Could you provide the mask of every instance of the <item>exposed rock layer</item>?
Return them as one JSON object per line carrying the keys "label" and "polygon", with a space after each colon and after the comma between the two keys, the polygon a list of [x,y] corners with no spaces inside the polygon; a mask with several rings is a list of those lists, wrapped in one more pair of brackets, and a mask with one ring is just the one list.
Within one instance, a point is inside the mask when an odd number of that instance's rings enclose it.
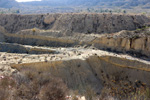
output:
{"label": "exposed rock layer", "polygon": [[32,48],[34,47],[28,47],[21,45],[17,44],[5,43],[0,42],[0,52],[4,52],[15,53],[19,53],[34,54],[44,54],[57,53],[55,51],[46,49],[34,48],[36,47]]}
{"label": "exposed rock layer", "polygon": [[[112,51],[125,53],[129,53],[135,56],[142,58],[142,57],[149,58],[150,58],[150,38],[149,31],[148,31],[142,30],[144,31],[128,31],[130,32],[126,31],[123,31],[119,33],[121,35],[117,36],[118,33],[112,35],[106,36],[99,38],[98,38],[93,41],[92,40],[92,44],[94,44],[96,48]],[[150,28],[146,29],[149,30],[149,29]]]}

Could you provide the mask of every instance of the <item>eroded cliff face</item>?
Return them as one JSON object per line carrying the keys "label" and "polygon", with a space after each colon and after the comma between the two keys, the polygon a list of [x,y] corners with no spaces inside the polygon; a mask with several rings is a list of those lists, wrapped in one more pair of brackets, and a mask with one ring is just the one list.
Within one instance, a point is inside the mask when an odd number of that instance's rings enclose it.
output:
{"label": "eroded cliff face", "polygon": [[[95,47],[106,50],[112,51],[125,53],[129,53],[135,56],[143,58],[146,57],[144,58],[149,58],[150,56],[150,39],[149,32],[147,32],[143,30],[144,31],[139,31],[141,32],[135,31],[123,31],[119,33],[121,35],[117,36],[118,33],[107,36],[106,36],[99,38],[98,38],[91,42],[94,43]],[[146,29],[149,30],[149,29],[150,28]],[[137,33],[135,32],[139,32]],[[128,36],[127,34],[128,32]]]}
{"label": "eroded cliff face", "polygon": [[[35,63],[12,65],[12,67],[17,69],[18,70],[22,73],[26,70],[32,71],[35,70],[40,73],[49,72],[53,75],[57,77],[59,77],[63,79],[70,89],[82,89],[82,91],[86,89],[88,85],[98,93],[100,93],[103,87],[107,87],[116,88],[116,91],[114,90],[115,93],[117,91],[121,93],[122,90],[124,93],[129,93],[138,88],[144,85],[145,86],[150,83],[150,72],[149,74],[150,69],[150,65],[145,63],[140,62],[135,60],[130,60],[123,58],[114,57],[110,56],[92,56],[84,60],[78,59],[64,60],[48,62]],[[126,88],[125,92],[123,90]]]}
{"label": "eroded cliff face", "polygon": [[130,15],[112,14],[52,14],[48,15],[0,15],[0,25],[4,27],[8,32],[13,33],[20,31],[24,29],[30,29],[36,27],[42,29],[46,29],[59,30],[63,32],[63,33],[67,33],[72,34],[73,32],[84,33],[95,33],[99,34],[104,33],[110,33],[117,32],[123,30],[134,30],[141,27],[146,23],[150,21],[150,20],[148,17],[141,15]]}

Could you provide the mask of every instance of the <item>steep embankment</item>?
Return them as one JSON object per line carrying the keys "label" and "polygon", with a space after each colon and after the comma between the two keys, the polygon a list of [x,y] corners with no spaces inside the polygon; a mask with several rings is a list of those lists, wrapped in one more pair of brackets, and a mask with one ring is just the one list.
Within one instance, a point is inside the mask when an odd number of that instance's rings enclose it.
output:
{"label": "steep embankment", "polygon": [[23,71],[37,71],[37,73],[41,73],[48,72],[57,77],[58,77],[62,78],[69,87],[69,88],[74,89],[80,89],[84,90],[89,86],[95,90],[99,93],[101,90],[103,86],[108,87],[115,88],[116,90],[111,89],[114,93],[118,91],[118,92],[126,94],[126,93],[130,93],[139,88],[142,86],[147,86],[150,82],[149,77],[150,79],[150,72],[149,74],[150,69],[150,65],[134,60],[131,60],[109,56],[104,56],[100,57],[96,56],[92,56],[84,60],[78,59],[65,60],[48,62],[32,63],[26,64],[12,65],[12,67],[17,69],[22,73],[26,73]]}
{"label": "steep embankment", "polygon": [[150,58],[150,42],[149,27],[148,29],[133,31],[122,31],[118,33],[110,35],[105,36],[100,38],[98,38],[91,42],[95,45],[95,47],[106,50],[118,52],[129,53],[135,56],[140,57]]}
{"label": "steep embankment", "polygon": [[134,30],[141,27],[146,23],[150,21],[150,20],[148,17],[141,15],[132,15],[106,14],[52,14],[48,15],[0,15],[0,25],[4,27],[8,32],[13,33],[20,31],[24,29],[30,29],[36,27],[42,29],[46,29],[59,30],[66,33],[70,34],[74,32],[83,33],[99,33],[97,34],[106,33],[110,33],[117,32],[123,30]]}

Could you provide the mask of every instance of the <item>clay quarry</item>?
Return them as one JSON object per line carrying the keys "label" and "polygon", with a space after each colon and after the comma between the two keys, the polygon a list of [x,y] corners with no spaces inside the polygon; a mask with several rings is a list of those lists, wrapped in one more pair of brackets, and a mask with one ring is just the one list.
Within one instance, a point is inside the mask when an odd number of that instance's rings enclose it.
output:
{"label": "clay quarry", "polygon": [[[115,14],[77,13],[66,13],[62,14],[47,14],[27,15],[5,14],[0,14],[0,76],[2,76],[0,80],[4,79],[9,81],[12,77],[16,84],[15,86],[13,82],[6,82],[6,84],[10,86],[9,91],[3,92],[6,95],[0,96],[1,100],[150,100],[150,95],[149,91],[150,83],[150,17],[143,15]],[[56,87],[50,91],[55,91],[50,95],[60,92],[59,98],[55,99],[46,95],[47,91],[45,87],[50,88],[51,85],[47,84],[47,81],[57,81],[57,79],[62,81],[49,84],[57,84],[60,88]],[[60,83],[64,84],[64,90],[68,92],[64,94],[58,90],[63,87],[61,87]],[[3,86],[3,82],[0,82],[1,86]],[[53,76],[54,79],[48,78]],[[2,88],[4,91],[6,88]]]}

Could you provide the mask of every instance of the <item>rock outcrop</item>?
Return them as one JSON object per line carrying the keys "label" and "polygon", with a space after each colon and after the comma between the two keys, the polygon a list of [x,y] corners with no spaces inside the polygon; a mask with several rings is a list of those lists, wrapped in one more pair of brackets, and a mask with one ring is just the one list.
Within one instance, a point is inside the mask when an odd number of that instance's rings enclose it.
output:
{"label": "rock outcrop", "polygon": [[149,28],[145,30],[135,31],[122,31],[118,33],[109,35],[99,38],[98,38],[91,42],[97,47],[97,48],[111,51],[126,53],[128,53],[141,58],[150,58],[150,43]]}

